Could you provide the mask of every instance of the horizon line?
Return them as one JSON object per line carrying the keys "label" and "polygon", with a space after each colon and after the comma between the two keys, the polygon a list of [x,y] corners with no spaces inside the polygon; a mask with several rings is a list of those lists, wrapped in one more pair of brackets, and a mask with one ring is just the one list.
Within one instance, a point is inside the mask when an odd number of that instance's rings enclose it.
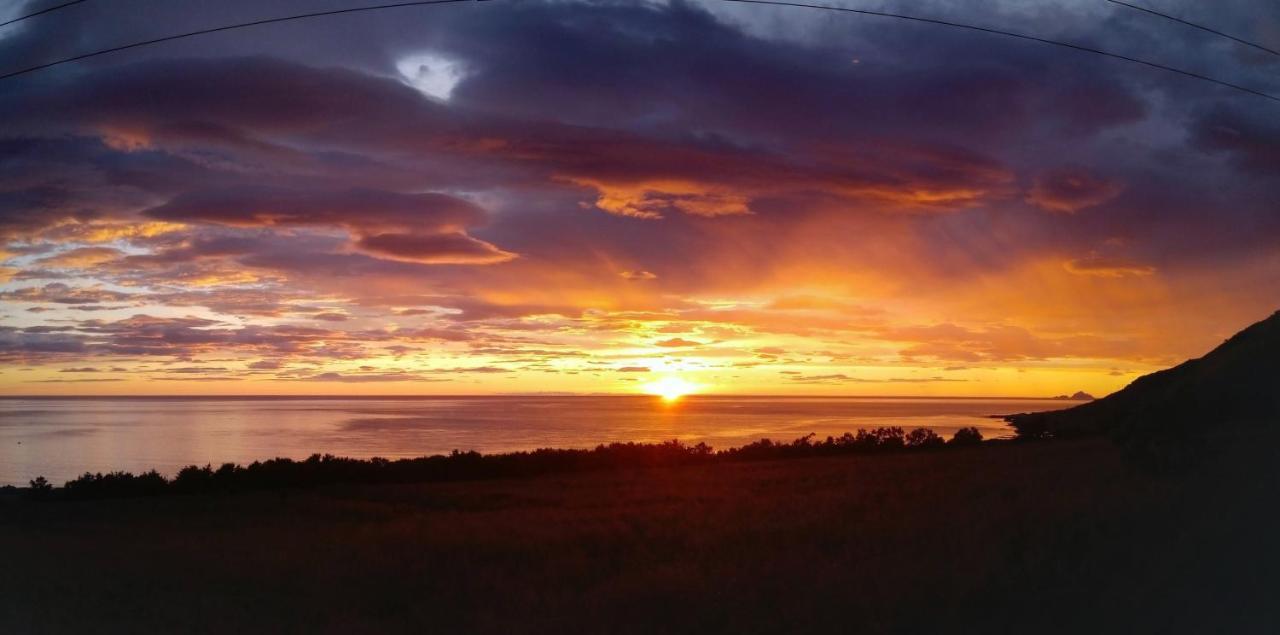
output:
{"label": "horizon line", "polygon": [[[636,393],[527,392],[523,393],[443,394],[279,394],[131,394],[65,395],[0,395],[0,400],[33,399],[227,399],[318,399],[329,400],[352,399],[441,399],[474,398],[586,397],[616,397],[662,399],[659,395]],[[1019,396],[997,395],[986,396],[936,395],[844,395],[745,393],[701,393],[682,395],[680,400],[707,398],[798,398],[857,399],[979,400],[989,399],[1012,400],[1089,401],[1060,396]]]}

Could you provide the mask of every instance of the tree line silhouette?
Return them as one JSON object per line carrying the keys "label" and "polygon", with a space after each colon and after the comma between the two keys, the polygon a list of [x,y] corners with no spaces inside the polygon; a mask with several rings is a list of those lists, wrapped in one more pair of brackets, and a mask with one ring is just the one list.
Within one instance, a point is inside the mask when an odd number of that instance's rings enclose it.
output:
{"label": "tree line silhouette", "polygon": [[182,494],[227,493],[336,484],[415,483],[526,477],[549,474],[808,457],[940,450],[981,444],[984,440],[978,428],[960,428],[949,441],[924,427],[906,432],[900,427],[883,427],[817,440],[812,433],[787,443],[763,439],[743,446],[717,451],[705,443],[686,444],[676,440],[654,443],[613,443],[589,449],[544,449],[498,454],[456,450],[449,454],[394,460],[382,458],[360,459],[314,454],[304,460],[278,458],[254,462],[246,466],[227,462],[216,469],[209,465],[184,467],[171,479],[154,470],[136,474],[122,471],[85,474],[56,488],[42,476],[30,481],[26,496],[39,500],[58,499],[73,500]]}

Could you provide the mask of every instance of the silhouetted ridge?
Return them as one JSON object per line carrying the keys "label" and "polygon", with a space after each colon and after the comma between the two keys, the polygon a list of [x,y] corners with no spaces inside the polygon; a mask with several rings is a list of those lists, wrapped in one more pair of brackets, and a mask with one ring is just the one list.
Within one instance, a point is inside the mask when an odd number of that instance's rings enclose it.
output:
{"label": "silhouetted ridge", "polygon": [[1210,427],[1238,423],[1280,420],[1280,311],[1270,317],[1244,329],[1204,356],[1139,378],[1120,391],[1092,402],[1057,411],[1011,415],[1005,418],[1022,438],[1068,437],[1107,432],[1123,437],[1151,433],[1161,428]]}

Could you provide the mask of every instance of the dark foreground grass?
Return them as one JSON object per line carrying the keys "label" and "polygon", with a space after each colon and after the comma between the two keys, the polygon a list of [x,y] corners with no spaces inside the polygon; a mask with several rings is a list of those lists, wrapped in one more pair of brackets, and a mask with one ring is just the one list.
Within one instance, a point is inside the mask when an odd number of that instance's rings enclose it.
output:
{"label": "dark foreground grass", "polygon": [[1280,632],[1280,551],[1276,544],[1280,481],[1272,438],[1221,451],[1188,474],[1155,476],[1127,468],[1112,445],[1100,440],[1001,445],[949,451],[693,465],[503,480],[407,485],[328,486],[305,490],[40,503],[11,498],[0,502],[0,633],[248,633],[269,632],[414,633],[1095,632]]}

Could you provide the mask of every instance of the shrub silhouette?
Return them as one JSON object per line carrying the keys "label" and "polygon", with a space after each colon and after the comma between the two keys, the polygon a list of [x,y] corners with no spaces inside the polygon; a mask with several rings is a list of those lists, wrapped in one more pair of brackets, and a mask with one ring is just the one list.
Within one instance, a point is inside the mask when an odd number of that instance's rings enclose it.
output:
{"label": "shrub silhouette", "polygon": [[889,428],[877,428],[874,433],[878,439],[881,447],[887,449],[897,449],[905,446],[905,434],[902,428],[898,427],[891,427]]}
{"label": "shrub silhouette", "polygon": [[924,428],[917,428],[908,433],[905,438],[905,446],[912,448],[937,448],[945,445],[945,441],[932,430]]}
{"label": "shrub silhouette", "polygon": [[178,492],[195,492],[208,491],[213,481],[214,474],[210,466],[206,464],[204,467],[190,466],[181,469],[171,483],[172,487]]}
{"label": "shrub silhouette", "polygon": [[44,476],[38,476],[34,479],[29,481],[29,488],[28,493],[29,497],[35,500],[41,500],[49,498],[53,491],[53,487]]}
{"label": "shrub silhouette", "polygon": [[952,438],[948,443],[949,446],[970,446],[979,444],[983,441],[983,437],[980,431],[974,427],[966,427],[960,429],[955,432]]}
{"label": "shrub silhouette", "polygon": [[79,478],[65,483],[63,490],[64,495],[71,498],[100,498],[126,496],[144,496],[164,493],[168,481],[161,475],[153,470],[135,476],[131,473],[118,471],[105,474],[101,473],[86,473]]}
{"label": "shrub silhouette", "polygon": [[[547,474],[705,464],[715,462],[783,459],[835,455],[848,455],[919,451],[981,442],[981,434],[974,428],[963,429],[947,444],[934,432],[922,428],[906,433],[899,427],[883,427],[819,440],[812,433],[787,443],[764,439],[735,448],[719,451],[704,443],[689,445],[676,440],[654,443],[613,443],[589,449],[540,449],[502,454],[485,455],[474,451],[454,451],[449,454],[394,460],[377,457],[365,460],[315,454],[302,461],[285,458],[256,461],[244,466],[226,462],[215,470],[211,465],[183,467],[171,480],[153,470],[136,476],[128,472],[86,473],[55,491],[43,478],[32,481],[32,495],[78,499],[179,494],[225,493],[294,487],[307,487],[338,483],[409,483],[523,477]],[[37,481],[43,484],[37,493]]]}

